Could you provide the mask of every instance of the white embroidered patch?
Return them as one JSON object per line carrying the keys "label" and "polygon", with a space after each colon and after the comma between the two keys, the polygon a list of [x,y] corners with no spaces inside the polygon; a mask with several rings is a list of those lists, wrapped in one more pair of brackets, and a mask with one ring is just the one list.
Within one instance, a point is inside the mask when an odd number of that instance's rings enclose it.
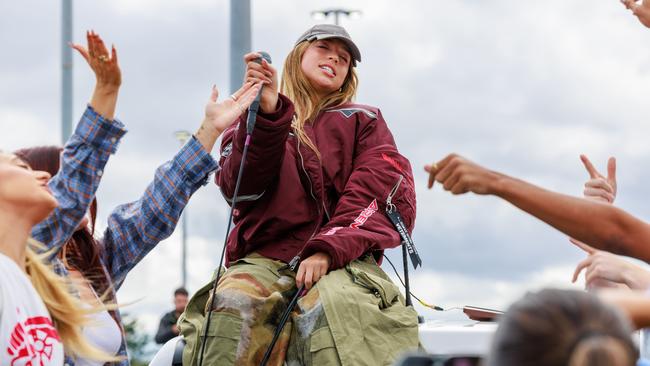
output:
{"label": "white embroidered patch", "polygon": [[223,152],[222,150],[221,156],[225,158],[229,156],[231,154],[232,150],[232,142],[230,143],[224,147]]}
{"label": "white embroidered patch", "polygon": [[358,112],[366,114],[369,117],[374,119],[377,118],[377,114],[373,112],[366,109],[360,108],[342,108],[340,109],[329,110],[326,112],[339,112],[345,116],[347,118],[351,117],[353,115]]}

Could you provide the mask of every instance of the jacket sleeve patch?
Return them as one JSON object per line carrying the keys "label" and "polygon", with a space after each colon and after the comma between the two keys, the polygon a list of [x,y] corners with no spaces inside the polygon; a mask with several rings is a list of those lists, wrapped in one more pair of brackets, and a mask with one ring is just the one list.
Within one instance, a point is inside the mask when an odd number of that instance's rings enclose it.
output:
{"label": "jacket sleeve patch", "polygon": [[344,228],[340,226],[338,226],[330,229],[323,235],[327,236],[331,236],[335,234],[340,230]]}
{"label": "jacket sleeve patch", "polygon": [[363,225],[378,209],[378,207],[376,199],[374,199],[367,208],[364,209],[349,227],[356,229]]}
{"label": "jacket sleeve patch", "polygon": [[382,158],[390,164],[400,172],[403,173],[403,169],[401,165],[394,159],[384,153],[382,153]]}

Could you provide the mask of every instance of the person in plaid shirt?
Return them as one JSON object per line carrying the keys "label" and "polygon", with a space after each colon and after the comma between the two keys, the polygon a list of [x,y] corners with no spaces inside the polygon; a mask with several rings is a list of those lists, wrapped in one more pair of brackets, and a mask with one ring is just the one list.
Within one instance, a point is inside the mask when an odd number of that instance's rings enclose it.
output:
{"label": "person in plaid shirt", "polygon": [[[109,216],[107,228],[100,239],[95,239],[88,225],[87,214],[90,208],[94,228],[95,194],[109,156],[114,153],[121,138],[126,132],[122,123],[113,117],[121,78],[115,47],[110,53],[97,33],[88,32],[88,48],[78,45],[72,45],[86,60],[95,73],[97,80],[95,92],[74,133],[62,151],[57,148],[35,148],[18,151],[17,155],[34,168],[50,171],[53,176],[48,185],[60,204],[52,214],[33,229],[32,236],[46,245],[52,252],[52,261],[59,273],[73,279],[81,299],[91,306],[101,305],[100,297],[105,294],[107,303],[115,303],[115,294],[132,268],[161,241],[172,234],[183,209],[194,192],[207,182],[208,175],[217,168],[217,163],[210,154],[218,136],[248,107],[259,90],[259,85],[247,84],[225,101],[217,103],[218,92],[215,86],[205,111],[205,117],[199,129],[171,160],[161,165],[140,199],[117,207]],[[128,365],[125,339],[118,308],[107,311],[110,317],[97,318],[97,329],[86,328],[87,337],[106,351],[125,357],[117,364]],[[88,360],[76,359],[77,366],[93,364]],[[74,364],[74,360],[67,358],[66,364]]]}

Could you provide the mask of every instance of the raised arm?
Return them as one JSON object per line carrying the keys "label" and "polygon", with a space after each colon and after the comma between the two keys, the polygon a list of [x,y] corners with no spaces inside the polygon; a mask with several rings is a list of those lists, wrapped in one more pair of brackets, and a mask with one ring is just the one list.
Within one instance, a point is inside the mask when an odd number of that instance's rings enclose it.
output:
{"label": "raised arm", "polygon": [[430,189],[435,181],[440,182],[444,189],[456,194],[471,192],[483,195],[495,195],[552,226],[562,232],[595,248],[638,258],[650,262],[650,225],[639,219],[612,205],[574,197],[546,190],[526,182],[482,167],[455,154],[451,154],[434,165],[426,166],[425,170],[430,173],[429,184]]}
{"label": "raised arm", "polygon": [[70,239],[85,215],[94,197],[109,156],[114,153],[121,138],[126,132],[122,123],[114,118],[118,93],[121,83],[121,74],[117,58],[117,52],[113,46],[110,55],[99,35],[87,31],[88,48],[76,44],[70,45],[81,54],[94,72],[96,79],[95,88],[90,102],[73,134],[64,147],[61,157],[60,171],[49,181],[48,185],[59,202],[59,207],[47,218],[32,229],[32,236],[50,249],[54,249],[52,256]]}
{"label": "raised arm", "polygon": [[196,190],[207,183],[208,175],[217,168],[217,163],[209,153],[221,131],[234,122],[248,106],[253,99],[259,88],[251,84],[247,84],[237,93],[241,97],[236,104],[231,99],[221,102],[217,102],[218,93],[215,87],[206,108],[205,117],[198,131],[174,157],[156,170],[154,178],[140,198],[133,202],[118,206],[108,218],[108,226],[102,239],[102,261],[107,267],[116,289],[120,287],[128,272],[148,253],[160,242],[171,235],[183,210]]}

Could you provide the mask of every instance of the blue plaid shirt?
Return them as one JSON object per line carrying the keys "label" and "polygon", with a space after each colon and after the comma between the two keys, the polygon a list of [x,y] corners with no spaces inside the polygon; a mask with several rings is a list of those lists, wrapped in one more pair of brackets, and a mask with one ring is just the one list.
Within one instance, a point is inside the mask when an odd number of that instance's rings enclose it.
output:
{"label": "blue plaid shirt", "polygon": [[[112,284],[111,291],[117,291],[128,273],[140,260],[160,242],[171,235],[183,210],[192,194],[200,187],[206,184],[209,174],[217,168],[217,163],[193,136],[171,161],[166,162],[157,169],[154,178],[139,200],[118,206],[109,216],[107,229],[99,242],[102,247],[101,261]],[[50,217],[33,229],[32,236],[56,252],[69,240],[91,203],[108,157],[115,149],[117,142],[124,132],[120,121],[106,121],[89,108],[85,113],[74,135],[65,147],[60,172],[51,179],[49,186],[61,204]],[[83,138],[88,130],[100,130],[108,132],[93,135],[98,139],[92,141]],[[67,271],[55,256],[52,260],[58,273],[67,276]],[[125,339],[124,338],[118,355],[127,356]],[[118,365],[129,365],[126,358]],[[66,364],[74,364],[71,359],[67,359]],[[120,319],[119,309],[114,314]],[[75,168],[70,168],[67,164],[73,164]]]}

